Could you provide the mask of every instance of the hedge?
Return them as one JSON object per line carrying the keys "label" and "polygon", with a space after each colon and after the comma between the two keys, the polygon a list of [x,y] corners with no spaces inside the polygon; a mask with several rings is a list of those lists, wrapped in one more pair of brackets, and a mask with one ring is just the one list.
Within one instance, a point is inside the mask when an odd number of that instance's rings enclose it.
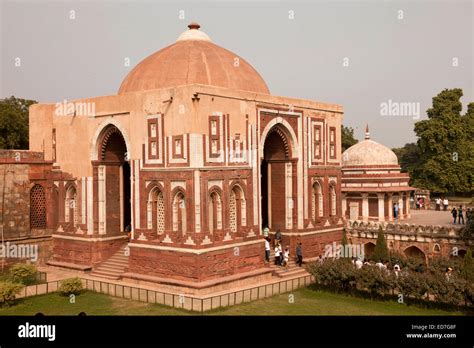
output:
{"label": "hedge", "polygon": [[318,262],[308,265],[308,270],[315,278],[316,284],[337,292],[341,291],[353,293],[361,293],[380,298],[402,294],[404,299],[429,300],[444,304],[473,306],[474,285],[454,273],[448,280],[443,272],[427,272],[421,273],[410,271],[398,272],[398,275],[391,271],[382,270],[375,266],[365,265],[359,270],[355,267],[349,259],[326,259],[323,263]]}

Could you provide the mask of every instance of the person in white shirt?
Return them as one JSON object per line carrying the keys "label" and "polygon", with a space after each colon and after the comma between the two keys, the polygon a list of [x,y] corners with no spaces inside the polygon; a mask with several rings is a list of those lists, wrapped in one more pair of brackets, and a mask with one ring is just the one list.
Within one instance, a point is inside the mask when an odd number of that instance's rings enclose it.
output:
{"label": "person in white shirt", "polygon": [[275,252],[275,265],[281,265],[281,258],[280,260],[281,252],[281,246],[277,243],[274,250]]}
{"label": "person in white shirt", "polygon": [[265,260],[267,263],[270,262],[270,239],[271,238],[267,237],[265,239]]}
{"label": "person in white shirt", "polygon": [[444,211],[447,211],[449,202],[447,198],[444,198],[443,201],[443,205]]}
{"label": "person in white shirt", "polygon": [[355,265],[357,269],[361,269],[363,265],[363,262],[359,259],[358,258],[355,262]]}
{"label": "person in white shirt", "polygon": [[383,263],[379,261],[380,262],[378,262],[374,265],[376,266],[380,269],[383,269],[384,267]]}
{"label": "person in white shirt", "polygon": [[285,249],[283,258],[283,265],[286,267],[284,268],[288,268],[289,257],[290,251],[289,253],[289,248],[288,245]]}
{"label": "person in white shirt", "polygon": [[393,270],[394,268],[394,272],[396,276],[397,277],[398,277],[400,270],[400,266],[397,264],[395,264]]}
{"label": "person in white shirt", "polygon": [[438,199],[437,197],[435,201],[436,205],[436,210],[439,211],[440,211],[441,204],[441,200],[438,196]]}

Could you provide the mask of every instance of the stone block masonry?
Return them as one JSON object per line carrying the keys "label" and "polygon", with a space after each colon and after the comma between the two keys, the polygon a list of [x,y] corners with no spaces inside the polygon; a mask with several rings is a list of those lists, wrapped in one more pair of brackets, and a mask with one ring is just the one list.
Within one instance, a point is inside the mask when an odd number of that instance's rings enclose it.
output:
{"label": "stone block masonry", "polygon": [[6,240],[23,237],[28,237],[31,235],[30,230],[30,213],[29,190],[29,177],[28,179],[29,168],[29,164],[0,164],[0,224],[3,223],[3,238]]}

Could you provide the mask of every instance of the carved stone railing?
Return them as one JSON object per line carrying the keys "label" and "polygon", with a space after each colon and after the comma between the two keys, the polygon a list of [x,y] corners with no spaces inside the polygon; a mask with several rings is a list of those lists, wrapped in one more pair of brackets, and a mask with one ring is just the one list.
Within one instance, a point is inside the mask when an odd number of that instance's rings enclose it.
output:
{"label": "carved stone railing", "polygon": [[438,225],[426,225],[402,223],[379,222],[375,221],[346,220],[345,225],[346,230],[350,232],[369,232],[373,233],[378,231],[380,226],[381,226],[386,234],[412,235],[417,236],[437,237],[454,238],[459,238],[460,234],[459,233],[463,227],[446,226]]}

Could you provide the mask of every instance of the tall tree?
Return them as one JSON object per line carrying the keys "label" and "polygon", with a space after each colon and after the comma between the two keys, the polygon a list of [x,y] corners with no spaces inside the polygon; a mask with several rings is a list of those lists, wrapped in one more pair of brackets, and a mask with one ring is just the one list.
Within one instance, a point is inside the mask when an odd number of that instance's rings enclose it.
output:
{"label": "tall tree", "polygon": [[29,106],[38,102],[35,101],[17,98],[13,96],[12,97],[0,100],[0,149],[29,149],[29,144],[28,140],[29,136],[28,126],[29,112]]}
{"label": "tall tree", "polygon": [[463,94],[461,89],[446,89],[433,98],[433,107],[427,110],[428,119],[415,123],[415,132],[419,138],[417,142],[420,152],[418,165],[413,168],[413,185],[439,193],[454,192],[467,192],[471,191],[474,168],[473,148],[474,144],[473,129],[474,105],[469,104],[467,113],[461,116],[462,106],[460,99]]}
{"label": "tall tree", "polygon": [[382,262],[389,261],[389,253],[383,229],[380,225],[379,227],[379,231],[378,232],[377,239],[373,254],[372,255],[372,259],[375,261],[380,261]]}
{"label": "tall tree", "polygon": [[348,127],[341,125],[341,142],[342,152],[346,151],[345,150],[358,142],[358,140],[354,138],[354,130],[352,127]]}
{"label": "tall tree", "polygon": [[410,179],[413,175],[413,171],[419,163],[420,153],[418,146],[414,143],[408,143],[403,146],[405,147],[397,148],[393,148],[392,151],[397,155],[400,166],[402,172],[410,173]]}

